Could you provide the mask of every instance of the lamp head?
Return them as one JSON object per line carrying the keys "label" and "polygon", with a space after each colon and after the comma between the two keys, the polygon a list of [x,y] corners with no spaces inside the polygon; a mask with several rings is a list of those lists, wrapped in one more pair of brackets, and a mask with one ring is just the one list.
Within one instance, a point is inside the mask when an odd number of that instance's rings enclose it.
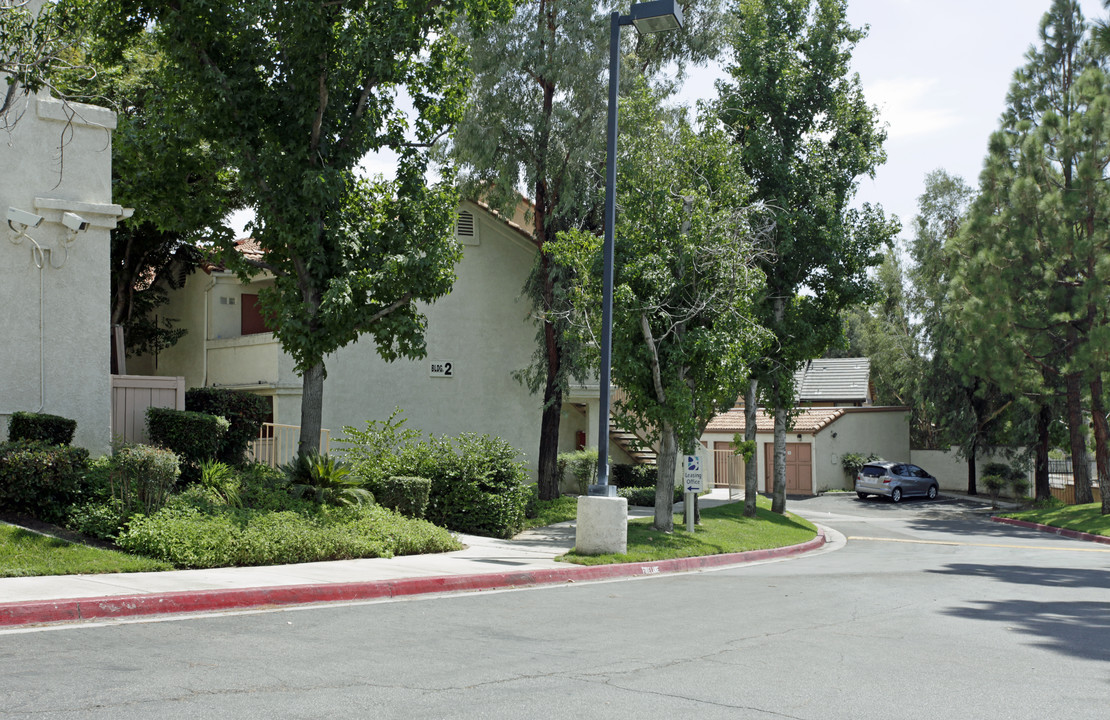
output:
{"label": "lamp head", "polygon": [[651,0],[653,1],[634,4],[631,8],[630,16],[633,24],[641,34],[645,34],[680,29],[685,25],[681,7],[676,0]]}

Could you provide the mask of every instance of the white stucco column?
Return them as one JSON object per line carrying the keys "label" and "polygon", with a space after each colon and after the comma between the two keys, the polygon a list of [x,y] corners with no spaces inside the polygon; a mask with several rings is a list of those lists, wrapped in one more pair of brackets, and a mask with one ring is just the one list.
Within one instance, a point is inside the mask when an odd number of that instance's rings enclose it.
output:
{"label": "white stucco column", "polygon": [[601,415],[600,410],[600,400],[596,398],[586,400],[586,419],[587,423],[586,436],[586,448],[596,448]]}

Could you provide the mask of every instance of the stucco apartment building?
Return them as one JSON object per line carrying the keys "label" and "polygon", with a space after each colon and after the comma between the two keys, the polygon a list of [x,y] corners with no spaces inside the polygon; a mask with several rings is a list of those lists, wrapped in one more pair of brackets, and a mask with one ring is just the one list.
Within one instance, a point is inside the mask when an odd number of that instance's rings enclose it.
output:
{"label": "stucco apartment building", "polygon": [[[536,348],[537,325],[528,300],[520,295],[538,252],[523,209],[511,220],[476,202],[461,204],[455,234],[463,249],[454,286],[449,295],[421,308],[427,318],[427,359],[383,362],[371,341],[358,341],[326,357],[327,378],[324,383],[323,422],[335,447],[345,425],[362,429],[370,420],[384,420],[400,407],[407,427],[438,435],[468,432],[498,436],[521,451],[533,475],[538,447],[542,399],[514,379],[514,373],[528,365]],[[191,275],[182,290],[171,293],[170,303],[159,310],[189,332],[176,345],[156,355],[128,360],[129,374],[184,376],[186,387],[222,387],[248,391],[270,399],[274,423],[296,427],[300,421],[301,380],[256,307],[258,292],[273,280],[263,275],[246,285],[220,267],[208,267]],[[564,400],[559,449],[569,451],[596,438],[599,412],[597,386],[577,388]],[[613,462],[630,462],[630,458],[616,442],[611,447]],[[240,241],[240,252],[262,252],[249,241]]]}

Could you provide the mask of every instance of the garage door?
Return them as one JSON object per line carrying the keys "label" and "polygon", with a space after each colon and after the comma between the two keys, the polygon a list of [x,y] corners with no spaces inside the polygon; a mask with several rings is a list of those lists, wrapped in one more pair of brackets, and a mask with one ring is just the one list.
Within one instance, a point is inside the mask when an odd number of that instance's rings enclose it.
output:
{"label": "garage door", "polygon": [[[807,443],[786,443],[786,493],[794,495],[812,495],[812,445]],[[771,492],[773,488],[773,455],[774,449],[772,443],[765,443],[765,486],[767,492]]]}

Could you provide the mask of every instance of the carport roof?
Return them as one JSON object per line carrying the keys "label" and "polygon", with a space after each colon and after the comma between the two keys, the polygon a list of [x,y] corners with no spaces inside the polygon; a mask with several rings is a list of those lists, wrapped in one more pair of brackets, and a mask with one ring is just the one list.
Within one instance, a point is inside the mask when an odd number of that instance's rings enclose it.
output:
{"label": "carport roof", "polygon": [[[844,408],[807,408],[794,418],[791,432],[815,434],[846,413]],[[705,428],[705,433],[724,433],[731,434],[744,432],[746,427],[744,408],[735,408],[717,416]],[[761,409],[757,413],[757,433],[772,433],[774,429],[774,418]]]}

